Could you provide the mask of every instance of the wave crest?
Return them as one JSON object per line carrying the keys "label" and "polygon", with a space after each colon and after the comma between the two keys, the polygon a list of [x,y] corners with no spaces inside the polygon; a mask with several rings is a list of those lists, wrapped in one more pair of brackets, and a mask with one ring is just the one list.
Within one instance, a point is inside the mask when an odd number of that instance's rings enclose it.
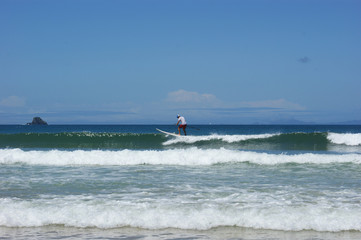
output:
{"label": "wave crest", "polygon": [[281,134],[266,134],[246,135],[223,135],[211,134],[213,135],[195,136],[180,137],[169,139],[168,141],[164,142],[164,145],[169,145],[179,143],[183,143],[192,144],[197,142],[206,141],[212,141],[217,140],[225,142],[230,143],[245,141],[255,139],[264,139],[279,135]]}
{"label": "wave crest", "polygon": [[327,139],[331,142],[335,144],[341,144],[351,146],[356,146],[361,145],[361,133],[328,133]]}
{"label": "wave crest", "polygon": [[[227,207],[214,201],[196,201],[191,204],[183,204],[182,199],[149,201],[145,202],[133,202],[75,196],[71,196],[63,198],[43,199],[30,201],[18,199],[0,199],[1,207],[0,226],[13,227],[37,227],[51,225],[60,225],[85,228],[85,227],[110,228],[123,227],[127,226],[146,229],[160,229],[171,228],[205,230],[222,226],[228,226],[249,227],[257,229],[266,229],[292,231],[306,230],[327,231],[337,231],[352,230],[361,231],[361,212],[357,205],[350,204],[343,208],[331,208],[332,203],[323,201],[315,204],[307,204],[303,206],[294,206],[285,204],[282,201],[272,205],[262,203],[262,195],[245,194],[239,194],[239,198],[248,198],[251,203],[235,204],[231,202]],[[254,202],[254,198],[259,199],[259,203]]]}
{"label": "wave crest", "polygon": [[82,150],[66,151],[55,150],[43,151],[26,151],[19,149],[6,149],[0,150],[0,164],[17,164],[42,165],[54,165],[58,166],[71,165],[138,165],[142,164],[159,165],[182,165],[186,166],[199,165],[209,165],[227,163],[249,163],[270,165],[291,163],[302,164],[310,163],[315,164],[346,163],[361,164],[361,154],[320,154],[308,153],[291,155],[285,154],[275,154],[244,151],[221,149],[204,149],[193,148],[189,149],[155,150],[122,150],[118,151],[100,150],[96,150],[86,151]]}

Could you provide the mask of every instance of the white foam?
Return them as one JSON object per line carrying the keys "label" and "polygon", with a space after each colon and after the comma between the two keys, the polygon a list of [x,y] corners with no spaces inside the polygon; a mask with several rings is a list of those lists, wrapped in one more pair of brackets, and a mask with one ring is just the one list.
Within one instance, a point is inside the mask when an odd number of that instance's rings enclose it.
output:
{"label": "white foam", "polygon": [[74,227],[95,227],[100,228],[131,227],[151,229],[160,229],[171,228],[205,230],[222,226],[229,226],[248,227],[258,229],[268,229],[294,231],[305,230],[328,231],[339,231],[352,230],[361,231],[361,208],[356,204],[349,204],[339,207],[332,206],[332,202],[318,201],[316,199],[314,203],[305,203],[301,205],[293,204],[288,204],[276,198],[276,195],[267,197],[268,202],[263,200],[264,195],[252,196],[239,194],[237,198],[227,204],[223,202],[219,204],[214,200],[205,200],[184,204],[181,199],[159,199],[152,201],[129,201],[110,199],[94,199],[82,196],[70,196],[62,198],[53,197],[45,199],[25,200],[5,198],[0,199],[0,226],[11,227],[35,227],[51,225],[62,225]]}
{"label": "white foam", "polygon": [[361,133],[328,133],[328,135],[327,137],[330,142],[337,144],[342,144],[346,145],[353,146],[361,145]]}
{"label": "white foam", "polygon": [[348,154],[320,154],[308,153],[291,155],[285,154],[276,154],[253,152],[222,149],[207,149],[189,148],[187,149],[157,150],[123,150],[117,151],[99,150],[83,151],[85,150],[63,151],[59,150],[37,151],[26,151],[19,149],[0,149],[0,164],[17,164],[42,165],[55,165],[59,166],[70,165],[137,165],[141,164],[160,165],[209,165],[223,163],[237,163],[248,162],[258,164],[275,165],[273,164],[296,163],[300,164],[309,163],[319,164],[338,163],[348,163],[361,164],[361,154],[352,153]]}
{"label": "white foam", "polygon": [[223,135],[211,134],[213,135],[192,136],[182,137],[172,138],[162,144],[167,145],[169,145],[177,143],[184,143],[191,144],[196,142],[205,141],[218,140],[223,141],[229,143],[244,141],[252,139],[259,139],[268,138],[279,135],[281,134],[265,134],[245,135]]}

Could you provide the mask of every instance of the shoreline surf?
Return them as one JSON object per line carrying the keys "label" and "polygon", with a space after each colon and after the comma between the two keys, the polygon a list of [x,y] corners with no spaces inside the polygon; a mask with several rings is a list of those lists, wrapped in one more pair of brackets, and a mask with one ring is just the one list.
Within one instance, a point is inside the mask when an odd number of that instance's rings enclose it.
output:
{"label": "shoreline surf", "polygon": [[326,126],[208,126],[187,137],[173,137],[158,133],[153,125],[141,126],[56,126],[21,128],[15,131],[13,126],[0,126],[0,229],[8,238],[45,239],[53,238],[58,233],[58,238],[77,238],[90,239],[100,237],[131,239],[167,239],[171,238],[228,239],[236,238],[249,239],[305,239],[309,238],[328,239],[359,239],[361,235],[360,211],[361,193],[360,187],[361,171],[361,161],[360,128],[345,126],[330,127]]}

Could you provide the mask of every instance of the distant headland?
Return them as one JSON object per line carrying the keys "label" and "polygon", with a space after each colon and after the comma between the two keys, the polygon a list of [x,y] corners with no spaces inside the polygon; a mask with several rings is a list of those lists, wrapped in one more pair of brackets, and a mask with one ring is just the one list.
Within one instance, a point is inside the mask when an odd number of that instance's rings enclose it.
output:
{"label": "distant headland", "polygon": [[31,123],[27,123],[26,125],[48,125],[48,123],[39,117],[34,117]]}

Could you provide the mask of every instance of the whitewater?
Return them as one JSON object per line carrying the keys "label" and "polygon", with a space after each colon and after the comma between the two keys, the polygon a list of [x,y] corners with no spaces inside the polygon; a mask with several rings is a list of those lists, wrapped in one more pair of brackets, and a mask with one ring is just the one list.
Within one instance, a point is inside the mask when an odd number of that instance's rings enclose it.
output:
{"label": "whitewater", "polygon": [[345,239],[361,239],[361,126],[262,126],[257,125],[215,126],[196,126],[199,130],[188,130],[190,136],[174,137],[158,133],[155,128],[174,131],[174,126],[132,125],[110,125],[78,126],[69,125],[65,126],[0,126],[0,230],[4,239],[65,239],[72,238],[93,239],[97,238],[146,239]]}
{"label": "whitewater", "polygon": [[208,150],[193,148],[185,150],[184,149],[166,150],[131,150],[111,151],[93,150],[89,151],[81,150],[67,151],[57,150],[43,151],[39,150],[35,151],[24,151],[20,149],[10,149],[0,150],[0,164],[19,164],[42,165],[52,165],[56,166],[77,165],[138,165],[144,164],[157,165],[182,165],[186,166],[199,165],[207,165],[231,163],[250,163],[268,165],[292,163],[303,164],[308,163],[319,164],[346,163],[361,164],[361,154],[324,154],[316,153],[285,154],[283,153],[275,154],[221,149],[214,149]]}

